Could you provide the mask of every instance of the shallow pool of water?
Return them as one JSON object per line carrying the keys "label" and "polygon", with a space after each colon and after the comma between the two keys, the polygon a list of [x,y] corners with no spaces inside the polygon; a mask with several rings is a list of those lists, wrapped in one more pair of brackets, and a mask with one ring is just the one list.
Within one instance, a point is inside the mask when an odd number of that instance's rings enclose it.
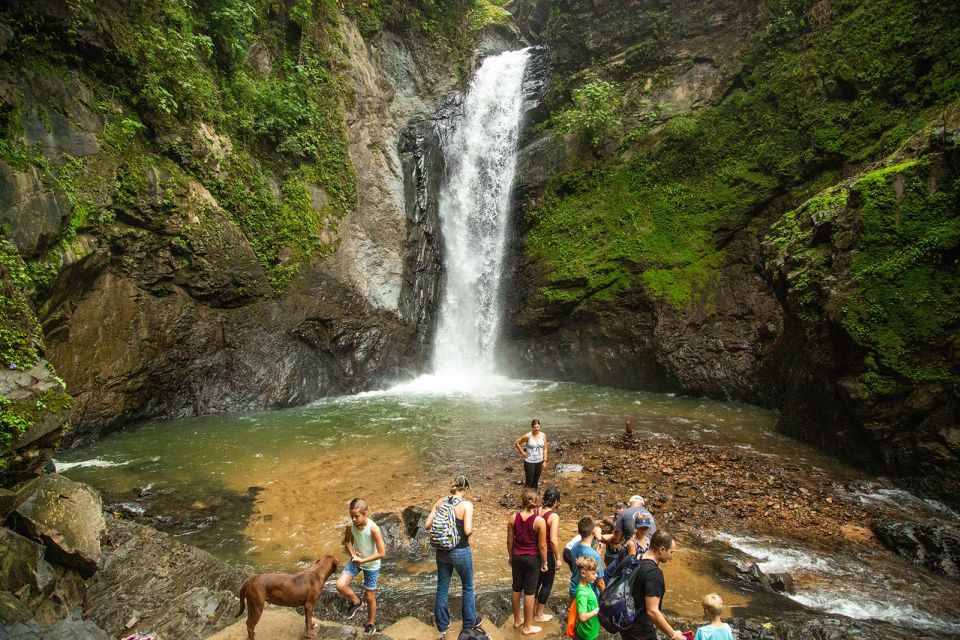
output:
{"label": "shallow pool of water", "polygon": [[[828,470],[840,482],[862,477],[838,462],[775,432],[776,414],[751,406],[566,383],[498,379],[484,393],[441,390],[437,380],[420,381],[391,390],[323,400],[309,406],[283,410],[211,416],[147,424],[107,437],[86,449],[61,452],[56,464],[66,475],[99,488],[108,501],[127,503],[127,509],[158,517],[160,526],[222,557],[250,563],[262,570],[295,571],[299,562],[330,552],[342,557],[339,540],[348,521],[346,505],[354,496],[365,496],[374,511],[399,511],[409,505],[428,506],[444,492],[452,475],[470,473],[477,502],[477,531],[470,542],[475,549],[478,586],[510,587],[504,544],[504,513],[488,480],[492,473],[503,473],[504,460],[513,461],[518,479],[523,476],[519,457],[511,453],[513,440],[526,431],[532,418],[539,418],[550,439],[620,433],[629,419],[639,435],[686,438],[721,447],[741,447]],[[699,617],[699,600],[707,591],[717,591],[742,614],[771,615],[769,598],[746,593],[710,574],[704,551],[688,547],[667,570],[669,591],[666,606],[680,615]],[[423,589],[433,565],[399,565],[383,574],[383,583],[397,589]],[[832,603],[820,587],[801,604],[826,611]],[[561,539],[573,536],[577,514],[567,507],[562,514]],[[924,613],[925,628],[933,628],[944,607],[932,607],[937,613]],[[890,619],[868,607],[854,617]],[[560,569],[557,588],[561,589],[567,571]],[[857,590],[847,590],[845,597],[856,598]]]}

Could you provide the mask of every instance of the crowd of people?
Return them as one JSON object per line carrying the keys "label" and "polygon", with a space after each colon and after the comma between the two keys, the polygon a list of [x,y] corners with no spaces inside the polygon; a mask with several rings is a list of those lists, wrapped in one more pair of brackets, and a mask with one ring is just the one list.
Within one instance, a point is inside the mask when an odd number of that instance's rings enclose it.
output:
{"label": "crowd of people", "polygon": [[[595,640],[599,634],[600,599],[609,582],[628,566],[636,575],[630,588],[637,619],[620,633],[624,640],[657,640],[657,629],[673,640],[684,640],[684,633],[671,627],[661,610],[666,585],[660,566],[671,559],[677,545],[672,535],[659,529],[642,496],[633,494],[628,502],[615,505],[614,514],[597,523],[590,515],[578,519],[577,534],[562,547],[558,544],[560,491],[552,486],[538,496],[540,473],[548,458],[547,439],[538,420],[533,420],[530,431],[514,441],[516,449],[524,459],[525,485],[521,493],[518,510],[506,520],[506,556],[511,569],[511,595],[514,629],[527,636],[543,632],[539,624],[553,619],[546,607],[561,559],[570,570],[568,593],[568,634],[579,640]],[[462,474],[450,484],[449,494],[435,501],[424,523],[436,552],[437,584],[433,619],[442,639],[450,626],[449,589],[454,572],[459,577],[462,593],[461,617],[464,630],[480,630],[473,637],[484,637],[476,607],[473,558],[469,540],[474,531],[474,505],[469,499],[470,481]],[[385,547],[379,527],[367,515],[367,503],[358,497],[349,504],[351,523],[344,532],[344,547],[351,558],[337,579],[337,589],[347,601],[346,617],[352,617],[365,603],[367,610],[366,633],[375,633],[377,580]],[[694,640],[732,640],[731,628],[721,621],[723,605],[718,594],[708,594],[703,601],[704,614],[711,621],[697,630]],[[363,572],[363,602],[350,587],[350,582]]]}

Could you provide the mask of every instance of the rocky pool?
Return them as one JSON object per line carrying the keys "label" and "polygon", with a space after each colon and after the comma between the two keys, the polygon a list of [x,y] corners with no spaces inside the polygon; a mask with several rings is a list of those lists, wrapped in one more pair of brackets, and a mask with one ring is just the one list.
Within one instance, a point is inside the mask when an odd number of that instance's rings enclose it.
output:
{"label": "rocky pool", "polygon": [[[504,524],[511,494],[518,493],[523,468],[511,444],[536,416],[552,442],[564,443],[584,437],[620,434],[630,419],[638,437],[670,440],[718,451],[750,451],[776,464],[801,465],[831,479],[854,500],[882,500],[891,489],[775,431],[776,414],[746,405],[546,381],[494,379],[481,393],[444,390],[442,380],[426,378],[390,390],[322,400],[306,407],[261,412],[218,415],[145,424],[110,436],[84,449],[61,452],[56,462],[61,473],[100,489],[111,509],[125,516],[145,520],[221,557],[247,563],[261,570],[293,571],[303,562],[328,552],[343,557],[339,542],[347,517],[346,504],[353,496],[366,496],[373,511],[399,512],[410,505],[428,508],[457,473],[471,475],[479,527],[473,539],[479,590],[509,590],[509,572],[504,549]],[[687,520],[681,526],[685,539],[675,562],[665,568],[669,589],[664,608],[681,616],[699,618],[699,600],[708,591],[718,591],[740,616],[772,619],[787,610],[795,614],[823,612],[906,627],[914,634],[960,635],[960,613],[953,597],[955,583],[913,566],[876,547],[841,546],[831,550],[745,526],[717,531],[712,522]],[[777,595],[742,584],[716,567],[736,556],[735,562],[754,562],[765,572],[790,572],[797,582],[795,594]],[[384,593],[427,595],[433,583],[432,563],[390,562],[382,575]],[[581,512],[572,496],[589,494],[597,481],[590,473],[557,476],[548,468],[540,488],[556,483],[567,496],[561,511],[561,539],[572,537]],[[911,497],[895,496],[890,509],[909,510],[909,500],[917,500],[916,510],[953,522],[958,514]],[[598,487],[606,510],[635,492],[628,483]],[[568,444],[551,462],[577,463],[577,446]],[[635,460],[635,474],[658,473],[639,456]]]}

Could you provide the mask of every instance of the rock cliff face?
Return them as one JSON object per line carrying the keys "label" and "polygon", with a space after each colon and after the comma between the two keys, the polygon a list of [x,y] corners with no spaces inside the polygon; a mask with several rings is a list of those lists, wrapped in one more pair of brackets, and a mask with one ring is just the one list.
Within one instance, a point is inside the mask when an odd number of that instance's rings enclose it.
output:
{"label": "rock cliff face", "polygon": [[[945,59],[956,55],[944,35],[959,33],[957,22],[923,21],[907,50],[892,47],[877,34],[911,28],[893,14],[878,23],[881,7],[838,3],[796,3],[786,8],[747,2],[652,5],[640,2],[517,2],[510,4],[522,33],[550,47],[549,108],[521,151],[516,189],[517,239],[503,350],[517,373],[744,400],[782,410],[779,429],[872,469],[907,477],[956,503],[960,495],[955,479],[960,457],[956,434],[957,377],[955,276],[956,225],[936,212],[960,204],[955,193],[956,94],[935,88],[954,72],[921,64],[914,73],[851,77],[859,52],[911,66],[914,52],[927,45]],[[832,129],[830,119],[860,122],[859,128]],[[836,204],[823,194],[806,201],[827,185],[836,185]],[[933,121],[922,110],[936,105]],[[868,99],[876,111],[861,110]],[[903,103],[903,91],[917,96]]]}
{"label": "rock cliff face", "polygon": [[[466,30],[452,26],[465,9],[455,2],[429,15],[383,3],[376,15],[358,3],[291,16],[285,8],[269,7],[234,24],[228,11],[212,18],[173,9],[70,8],[44,2],[0,11],[0,103],[4,136],[0,156],[0,217],[9,248],[4,280],[19,296],[2,321],[24,327],[3,349],[4,366],[27,366],[43,386],[50,375],[38,357],[47,357],[76,401],[44,430],[32,425],[26,438],[35,445],[31,473],[36,473],[72,419],[71,442],[78,443],[134,420],[304,403],[325,395],[355,392],[415,373],[426,359],[430,320],[440,286],[439,241],[435,208],[416,208],[437,186],[404,170],[400,141],[409,122],[429,118],[462,78],[479,20]],[[22,379],[4,383],[3,398],[23,401]],[[433,41],[420,34],[416,17],[432,20]],[[128,39],[147,24],[155,38]],[[404,190],[404,179],[424,182],[419,190]]]}

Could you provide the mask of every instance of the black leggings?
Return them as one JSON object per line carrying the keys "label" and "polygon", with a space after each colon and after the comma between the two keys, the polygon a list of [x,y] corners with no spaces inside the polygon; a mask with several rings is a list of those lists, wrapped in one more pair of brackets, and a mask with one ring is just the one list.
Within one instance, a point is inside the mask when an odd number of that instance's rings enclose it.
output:
{"label": "black leggings", "polygon": [[537,588],[537,583],[539,574],[540,560],[539,555],[521,555],[513,554],[511,563],[512,571],[512,591],[517,592],[521,591],[526,595],[535,595]]}
{"label": "black leggings", "polygon": [[542,605],[546,604],[550,595],[552,588],[556,572],[556,558],[554,553],[550,552],[548,555],[548,571],[539,573],[539,581],[536,594],[538,603]]}
{"label": "black leggings", "polygon": [[537,490],[543,465],[543,462],[535,463],[531,463],[524,461],[524,465],[525,479],[524,486]]}

